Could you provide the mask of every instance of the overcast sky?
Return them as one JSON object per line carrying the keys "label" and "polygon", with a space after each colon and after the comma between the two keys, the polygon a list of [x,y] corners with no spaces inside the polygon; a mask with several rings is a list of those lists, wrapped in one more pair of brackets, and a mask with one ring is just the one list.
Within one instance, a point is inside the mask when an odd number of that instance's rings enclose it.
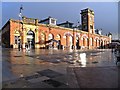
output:
{"label": "overcast sky", "polygon": [[2,5],[2,27],[10,18],[15,19],[19,19],[18,15],[19,13],[19,9],[21,5],[22,4],[24,8],[23,13],[24,16],[32,18],[38,18],[39,20],[47,18],[48,16],[52,16],[52,17],[57,19],[57,23],[65,22],[66,21],[70,21],[76,24],[79,20],[81,23],[81,18],[80,11],[88,7],[93,10],[94,10],[95,16],[95,28],[98,29],[102,29],[103,34],[110,32],[113,34],[113,38],[115,38],[117,36],[118,30],[118,3],[116,2],[70,2],[72,3],[67,2],[61,3],[63,2],[55,2],[57,3],[51,2],[35,2],[37,3],[29,2],[21,2],[23,3],[17,2],[3,2]]}

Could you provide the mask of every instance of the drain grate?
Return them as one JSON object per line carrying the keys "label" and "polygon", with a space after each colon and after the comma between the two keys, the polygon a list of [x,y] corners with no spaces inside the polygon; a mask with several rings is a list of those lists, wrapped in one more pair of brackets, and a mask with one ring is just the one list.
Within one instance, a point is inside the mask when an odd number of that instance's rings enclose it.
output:
{"label": "drain grate", "polygon": [[48,76],[46,77],[54,78],[62,75],[64,74],[59,73],[49,69],[47,69],[45,70],[36,72],[43,76]]}
{"label": "drain grate", "polygon": [[53,86],[54,87],[58,87],[64,85],[63,83],[50,79],[42,81],[48,84]]}

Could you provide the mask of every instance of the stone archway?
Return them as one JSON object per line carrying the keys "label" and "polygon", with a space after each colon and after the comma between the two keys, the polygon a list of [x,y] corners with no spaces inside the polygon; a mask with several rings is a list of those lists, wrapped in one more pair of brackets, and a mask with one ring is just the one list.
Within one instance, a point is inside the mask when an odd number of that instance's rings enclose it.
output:
{"label": "stone archway", "polygon": [[85,48],[86,42],[86,38],[83,38],[83,45]]}
{"label": "stone archway", "polygon": [[31,30],[28,31],[26,37],[27,35],[27,39],[28,47],[31,48],[35,48],[35,33]]}
{"label": "stone archway", "polygon": [[70,49],[72,49],[73,41],[73,40],[72,36],[69,36],[70,40],[69,38],[69,43]]}
{"label": "stone archway", "polygon": [[76,49],[80,49],[79,42],[79,38],[80,37],[76,36]]}
{"label": "stone archway", "polygon": [[108,47],[106,46],[107,44],[106,45],[106,40],[104,40],[104,48]]}
{"label": "stone archway", "polygon": [[83,48],[87,48],[89,45],[89,40],[87,35],[85,34],[82,35],[83,41],[83,46],[82,44]]}
{"label": "stone archway", "polygon": [[66,36],[66,48],[68,49],[72,49],[73,43],[73,35],[69,32],[67,32],[63,35]]}
{"label": "stone archway", "polygon": [[98,39],[95,40],[96,45],[95,43],[96,47],[95,45],[96,49],[98,46]]}
{"label": "stone archway", "polygon": [[50,33],[48,36],[48,41],[49,43],[48,48],[50,49],[54,48],[54,44],[52,40],[54,39],[54,35]]}
{"label": "stone archway", "polygon": [[104,41],[102,39],[100,45],[103,50]]}
{"label": "stone archway", "polygon": [[89,49],[89,39],[87,37],[87,49]]}
{"label": "stone archway", "polygon": [[73,41],[73,39],[71,35],[66,35],[66,46],[70,49],[72,49]]}
{"label": "stone archway", "polygon": [[55,44],[57,44],[57,48],[60,49],[62,49],[61,44],[61,38],[60,34],[57,34],[56,36],[56,40],[59,41]]}

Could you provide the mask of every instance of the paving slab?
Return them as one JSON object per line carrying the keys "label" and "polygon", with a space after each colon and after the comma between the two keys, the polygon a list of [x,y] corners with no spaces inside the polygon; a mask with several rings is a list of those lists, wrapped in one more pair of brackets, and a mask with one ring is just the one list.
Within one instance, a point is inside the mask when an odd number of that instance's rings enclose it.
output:
{"label": "paving slab", "polygon": [[14,81],[10,81],[7,83],[2,83],[3,85],[2,89],[3,88],[26,88],[31,85],[30,82],[29,82],[25,80],[21,80],[23,79],[19,80],[21,79]]}
{"label": "paving slab", "polygon": [[67,85],[68,84],[67,79],[68,76],[66,75],[62,75],[64,76],[60,76],[58,77],[52,78],[53,80],[58,81]]}
{"label": "paving slab", "polygon": [[69,87],[70,88],[79,88],[79,85],[76,77],[74,72],[73,67],[68,67],[67,70],[67,77],[68,75],[67,80]]}
{"label": "paving slab", "polygon": [[[32,84],[27,87],[29,88],[38,88],[36,89],[41,88],[54,88],[54,87],[50,85],[43,82],[38,82],[33,84]],[[35,89],[33,89],[33,90],[34,90]]]}
{"label": "paving slab", "polygon": [[[74,72],[74,76],[76,79],[76,82],[75,80],[75,79],[72,79],[73,77],[71,77],[71,81],[69,79],[69,83],[75,82],[73,83],[76,84],[74,83],[77,82],[76,85],[77,87],[77,83],[78,84],[80,88],[118,88],[120,85],[119,81],[119,77],[118,77],[120,73],[119,74],[120,70],[120,67],[72,67],[68,69],[74,70],[71,72]],[[74,85],[73,85],[74,88],[75,85]]]}

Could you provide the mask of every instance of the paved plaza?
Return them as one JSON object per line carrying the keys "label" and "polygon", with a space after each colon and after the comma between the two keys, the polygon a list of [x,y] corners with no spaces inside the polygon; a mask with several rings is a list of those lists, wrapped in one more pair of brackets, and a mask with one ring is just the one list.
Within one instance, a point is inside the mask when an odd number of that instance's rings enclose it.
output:
{"label": "paved plaza", "polygon": [[112,53],[110,49],[103,50],[97,49],[99,50],[88,50],[90,51],[82,50],[57,50],[33,49],[29,51],[25,51],[25,50],[18,51],[18,49],[9,49],[6,48],[2,49],[2,71],[3,85],[2,83],[3,88],[118,88],[119,80],[118,76],[120,71],[119,64],[119,62],[117,67],[115,63],[116,59],[114,53]]}

